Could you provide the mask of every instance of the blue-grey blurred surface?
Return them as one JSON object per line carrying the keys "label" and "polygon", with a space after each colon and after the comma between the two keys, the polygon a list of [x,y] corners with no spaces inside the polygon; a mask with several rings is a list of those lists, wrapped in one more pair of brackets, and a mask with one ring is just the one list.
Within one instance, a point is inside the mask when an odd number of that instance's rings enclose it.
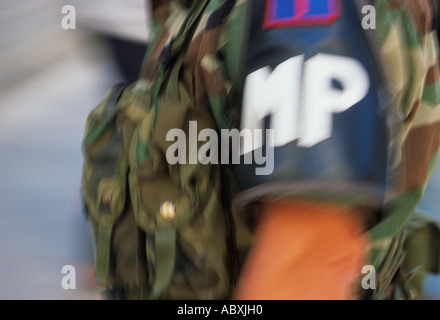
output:
{"label": "blue-grey blurred surface", "polygon": [[[440,225],[440,164],[439,164],[431,179],[423,197],[418,207],[418,212],[433,221]],[[426,278],[425,291],[425,299],[440,300],[440,276],[436,275],[428,274]]]}
{"label": "blue-grey blurred surface", "polygon": [[[63,29],[61,23],[64,16],[61,11],[64,3],[54,0],[1,0],[0,5],[0,262],[0,299],[99,299],[100,288],[93,282],[94,262],[91,236],[82,209],[80,194],[80,184],[82,165],[81,141],[87,115],[111,86],[122,79],[105,42],[88,29],[78,24],[82,6],[76,5],[77,22],[76,29]],[[61,273],[64,265],[74,265],[76,273],[76,289],[63,289],[62,284],[63,277],[73,275]]]}

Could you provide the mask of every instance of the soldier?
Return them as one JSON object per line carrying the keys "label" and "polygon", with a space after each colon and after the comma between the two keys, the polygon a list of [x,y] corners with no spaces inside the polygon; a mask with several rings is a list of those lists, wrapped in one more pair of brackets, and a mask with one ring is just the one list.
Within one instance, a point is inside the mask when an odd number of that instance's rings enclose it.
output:
{"label": "soldier", "polygon": [[[199,110],[209,111],[215,123],[216,130],[238,130],[243,136],[248,132],[261,134],[229,150],[220,148],[218,152],[241,156],[220,165],[226,170],[223,205],[233,204],[231,220],[201,220],[202,230],[188,232],[175,257],[174,234],[165,243],[173,252],[172,266],[160,269],[157,265],[151,269],[159,274],[166,269],[177,273],[161,277],[161,286],[172,277],[172,286],[156,296],[164,298],[257,299],[363,299],[412,298],[419,296],[405,286],[408,275],[402,265],[405,255],[404,246],[410,220],[435,167],[440,141],[440,95],[437,44],[431,22],[433,10],[428,0],[325,1],[227,0],[163,0],[151,2],[156,32],[141,73],[142,85],[152,87],[166,77],[176,77],[180,82],[166,86],[167,97],[182,95]],[[181,39],[183,26],[193,21],[186,14],[196,12],[202,5],[204,12],[184,56],[175,55],[175,48],[187,44]],[[207,245],[213,244],[209,235],[227,230],[229,247],[218,241],[219,250],[205,249],[194,234],[203,233]],[[261,171],[261,160],[266,150],[273,150],[273,171]],[[141,267],[151,268],[156,257],[165,256],[171,251],[164,250],[139,259]],[[167,202],[167,217],[178,215],[178,208]],[[204,264],[205,276],[192,278],[191,273]],[[182,67],[168,73],[162,67],[178,62]],[[129,160],[144,156],[139,146]],[[148,274],[136,277],[151,285]],[[215,185],[216,175],[203,177]],[[147,236],[147,246],[158,245]],[[116,282],[125,283],[123,274]],[[174,121],[171,111],[167,122]],[[213,263],[208,258],[217,253]],[[120,241],[124,236],[116,232]],[[191,263],[196,256],[199,263]],[[130,262],[123,265],[130,270]]]}

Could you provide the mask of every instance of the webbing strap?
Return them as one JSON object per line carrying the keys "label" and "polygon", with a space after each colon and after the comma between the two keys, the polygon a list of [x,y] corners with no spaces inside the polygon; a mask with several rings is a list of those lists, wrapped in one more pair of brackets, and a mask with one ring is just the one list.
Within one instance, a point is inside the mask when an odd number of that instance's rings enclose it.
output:
{"label": "webbing strap", "polygon": [[168,285],[171,280],[172,274],[174,270],[176,251],[176,230],[173,228],[166,228],[161,230],[157,230],[155,234],[156,267],[156,277],[153,285],[152,292],[152,298],[157,300]]}
{"label": "webbing strap", "polygon": [[109,277],[110,257],[111,234],[112,234],[113,223],[101,223],[98,228],[97,246],[96,269],[95,273],[95,277],[98,282],[107,283]]}
{"label": "webbing strap", "polygon": [[[178,93],[178,75],[189,43],[192,38],[198,23],[200,17],[209,1],[207,0],[198,0],[193,3],[181,28],[168,49],[169,56],[160,67],[158,80],[154,89],[152,100],[152,106],[154,109],[154,113],[152,129],[154,131],[156,123],[158,108],[157,98],[165,82],[175,92],[171,95],[167,92],[165,97],[170,100],[179,101],[183,98]],[[176,229],[172,227],[155,230],[155,237],[156,267],[156,276],[153,285],[151,295],[151,299],[158,299],[169,284],[171,280],[175,265],[176,253]],[[165,73],[171,66],[170,78],[165,78]],[[168,65],[171,61],[174,65]]]}
{"label": "webbing strap", "polygon": [[[174,39],[170,42],[169,47],[165,48],[167,53],[166,58],[164,58],[159,68],[159,72],[153,93],[151,106],[154,108],[154,113],[152,131],[154,131],[156,123],[158,108],[157,99],[161,89],[166,79],[165,75],[168,68],[180,69],[183,57],[194,33],[200,17],[209,1],[210,0],[196,0],[192,5],[182,25]],[[170,66],[170,61],[175,63]],[[177,57],[177,61],[173,60]]]}
{"label": "webbing strap", "polygon": [[171,70],[168,82],[167,82],[164,94],[165,98],[170,101],[180,101],[184,103],[189,102],[184,100],[179,89],[179,72],[184,60],[184,56],[183,54],[178,57],[178,58],[172,70]]}

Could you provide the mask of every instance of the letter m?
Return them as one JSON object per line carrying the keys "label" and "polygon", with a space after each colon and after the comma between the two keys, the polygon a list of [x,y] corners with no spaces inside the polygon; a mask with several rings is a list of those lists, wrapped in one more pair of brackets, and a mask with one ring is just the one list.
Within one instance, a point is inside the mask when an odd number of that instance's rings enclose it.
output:
{"label": "letter m", "polygon": [[[281,146],[298,138],[297,125],[298,112],[302,73],[303,56],[297,56],[284,62],[279,65],[272,71],[270,67],[265,67],[247,75],[244,91],[242,116],[241,125],[242,129],[260,130],[269,128],[264,128],[264,118],[271,115],[270,127],[275,129],[274,136],[274,146],[268,147]],[[255,137],[253,144],[248,142],[241,145],[241,155],[262,147],[263,143],[262,138],[258,139]]]}

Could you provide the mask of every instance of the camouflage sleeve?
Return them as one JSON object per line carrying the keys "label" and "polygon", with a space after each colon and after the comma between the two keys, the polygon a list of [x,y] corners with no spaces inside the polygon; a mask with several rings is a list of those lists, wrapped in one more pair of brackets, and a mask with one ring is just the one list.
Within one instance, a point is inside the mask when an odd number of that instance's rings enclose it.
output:
{"label": "camouflage sleeve", "polygon": [[[386,288],[401,266],[403,258],[404,243],[409,244],[408,235],[411,231],[408,226],[413,227],[418,220],[414,213],[437,166],[440,140],[440,82],[438,61],[438,40],[435,26],[432,22],[433,14],[429,1],[389,0],[376,0],[378,32],[384,69],[390,84],[396,106],[397,120],[400,124],[395,143],[399,146],[399,154],[393,165],[394,188],[387,196],[385,210],[385,219],[377,226],[371,230],[371,262],[379,271],[379,280],[382,289]],[[433,241],[425,247],[418,247],[419,252],[431,252]],[[407,257],[405,263],[412,259],[412,253],[407,253]],[[377,290],[376,295],[383,295],[383,291]],[[400,275],[404,274],[406,270],[401,270]],[[405,250],[411,251],[408,246]]]}

